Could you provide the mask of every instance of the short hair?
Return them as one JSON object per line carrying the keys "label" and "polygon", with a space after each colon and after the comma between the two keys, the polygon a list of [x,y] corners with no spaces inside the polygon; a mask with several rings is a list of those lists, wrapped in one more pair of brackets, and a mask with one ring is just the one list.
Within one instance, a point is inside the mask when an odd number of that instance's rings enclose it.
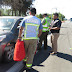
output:
{"label": "short hair", "polygon": [[59,14],[57,13],[52,14],[56,16],[59,17]]}
{"label": "short hair", "polygon": [[46,12],[45,14],[42,15],[48,16]]}
{"label": "short hair", "polygon": [[36,14],[36,9],[35,8],[31,8],[30,10],[32,14]]}

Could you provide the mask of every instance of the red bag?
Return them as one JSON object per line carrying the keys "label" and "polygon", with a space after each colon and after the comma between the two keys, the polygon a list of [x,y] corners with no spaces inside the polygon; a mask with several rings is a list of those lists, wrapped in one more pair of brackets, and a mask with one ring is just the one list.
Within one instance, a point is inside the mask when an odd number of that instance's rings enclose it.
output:
{"label": "red bag", "polygon": [[15,60],[13,61],[22,61],[25,57],[25,53],[24,42],[19,40],[17,40],[17,42],[15,46],[14,55],[13,59]]}

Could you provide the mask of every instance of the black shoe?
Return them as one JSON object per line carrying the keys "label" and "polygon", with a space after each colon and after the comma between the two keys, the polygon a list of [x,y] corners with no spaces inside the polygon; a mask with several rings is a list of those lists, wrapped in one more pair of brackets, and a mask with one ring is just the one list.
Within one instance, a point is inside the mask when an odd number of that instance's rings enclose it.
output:
{"label": "black shoe", "polygon": [[31,72],[31,69],[27,69],[26,72]]}
{"label": "black shoe", "polygon": [[25,72],[32,72],[32,68],[26,68],[27,69],[23,71]]}
{"label": "black shoe", "polygon": [[52,53],[54,51],[49,51],[49,53]]}

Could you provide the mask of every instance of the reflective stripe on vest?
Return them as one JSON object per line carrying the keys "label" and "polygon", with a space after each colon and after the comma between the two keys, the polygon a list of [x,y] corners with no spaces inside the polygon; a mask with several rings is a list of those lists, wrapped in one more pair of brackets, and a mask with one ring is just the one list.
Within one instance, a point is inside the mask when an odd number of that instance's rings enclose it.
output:
{"label": "reflective stripe on vest", "polygon": [[49,29],[50,23],[48,22],[49,18],[47,16],[45,19],[45,23],[43,25],[43,30],[41,31],[45,32],[50,30]]}
{"label": "reflective stripe on vest", "polygon": [[27,67],[31,67],[33,65],[31,64],[26,64]]}
{"label": "reflective stripe on vest", "polygon": [[[39,25],[38,24],[26,23],[25,26],[24,36],[23,40],[27,40],[34,39],[38,39],[38,35],[37,37],[38,33]],[[34,36],[30,37],[25,36],[30,32],[30,33],[34,33],[35,32],[31,30],[33,29],[28,29],[30,30],[26,29],[29,27],[27,26],[32,26],[35,30],[36,37],[32,37]],[[36,30],[35,28],[36,26]],[[28,31],[28,32],[27,33],[27,31]]]}

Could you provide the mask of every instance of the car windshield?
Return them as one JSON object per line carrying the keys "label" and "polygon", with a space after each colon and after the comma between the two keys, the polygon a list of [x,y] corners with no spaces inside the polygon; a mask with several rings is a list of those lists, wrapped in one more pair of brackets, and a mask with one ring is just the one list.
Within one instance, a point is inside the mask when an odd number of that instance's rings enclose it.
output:
{"label": "car windshield", "polygon": [[10,30],[15,22],[16,22],[16,19],[10,18],[0,18],[0,29],[5,30]]}

